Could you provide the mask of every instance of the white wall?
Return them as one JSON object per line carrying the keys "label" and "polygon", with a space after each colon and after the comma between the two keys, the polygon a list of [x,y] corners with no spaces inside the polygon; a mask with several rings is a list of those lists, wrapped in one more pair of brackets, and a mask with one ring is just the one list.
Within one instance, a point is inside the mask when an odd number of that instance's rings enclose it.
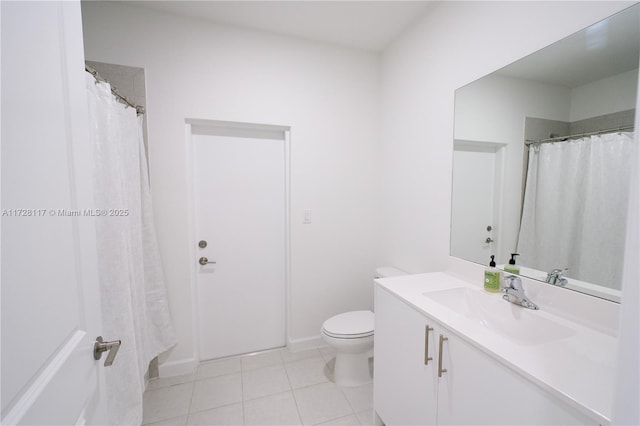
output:
{"label": "white wall", "polygon": [[[372,275],[381,258],[378,253],[380,221],[379,204],[379,57],[373,54],[264,33],[241,30],[173,16],[120,3],[83,2],[86,59],[145,68],[152,193],[161,253],[164,263],[171,308],[180,341],[164,360],[165,366],[188,362],[194,355],[196,344],[192,326],[193,312],[190,285],[190,269],[196,260],[189,257],[190,243],[188,229],[187,179],[185,164],[185,118],[196,118],[260,123],[291,126],[292,254],[292,318],[290,338],[295,340],[318,337],[322,322],[331,315],[347,310],[372,308]],[[302,225],[304,209],[313,209],[313,224]]]}
{"label": "white wall", "polygon": [[419,272],[445,269],[449,248],[450,200],[454,104],[454,90],[471,82],[628,6],[630,2],[471,2],[442,2],[428,15],[385,50],[382,59],[382,154],[385,165],[383,172],[383,205],[385,209],[385,259],[408,271]]}
{"label": "white wall", "polygon": [[484,141],[508,144],[514,143],[519,146],[522,152],[525,116],[564,121],[569,121],[570,97],[570,89],[527,80],[519,79],[492,74],[470,84],[456,91],[455,100],[455,139]]}
{"label": "white wall", "polygon": [[574,88],[571,92],[571,113],[570,120],[571,122],[606,114],[629,110],[635,108],[636,96],[638,85],[638,69],[609,77],[598,81]]}

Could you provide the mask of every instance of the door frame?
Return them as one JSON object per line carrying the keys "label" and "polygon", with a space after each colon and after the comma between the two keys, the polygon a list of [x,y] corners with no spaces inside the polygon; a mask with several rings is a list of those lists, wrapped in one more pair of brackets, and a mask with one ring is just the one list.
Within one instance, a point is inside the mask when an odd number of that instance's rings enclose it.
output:
{"label": "door frame", "polygon": [[[488,153],[494,155],[494,186],[493,198],[491,201],[493,205],[493,237],[495,245],[494,253],[497,258],[501,258],[502,250],[504,246],[503,217],[504,189],[505,183],[506,150],[507,144],[485,141],[455,139],[452,156],[455,156],[455,151],[466,151],[480,153]],[[453,196],[451,202],[451,209],[453,213]],[[452,186],[453,184],[453,174],[456,172],[452,170]]]}
{"label": "door frame", "polygon": [[291,299],[291,232],[290,219],[291,215],[290,176],[290,126],[240,122],[185,118],[185,145],[187,180],[187,190],[189,241],[190,274],[192,313],[192,330],[195,344],[193,353],[194,361],[196,365],[201,361],[199,320],[200,316],[198,298],[198,277],[199,265],[197,261],[196,204],[194,189],[196,176],[195,172],[193,151],[194,151],[193,135],[254,137],[258,135],[273,134],[275,139],[282,139],[284,146],[284,211],[285,285],[285,347],[289,347],[292,326],[290,305]]}

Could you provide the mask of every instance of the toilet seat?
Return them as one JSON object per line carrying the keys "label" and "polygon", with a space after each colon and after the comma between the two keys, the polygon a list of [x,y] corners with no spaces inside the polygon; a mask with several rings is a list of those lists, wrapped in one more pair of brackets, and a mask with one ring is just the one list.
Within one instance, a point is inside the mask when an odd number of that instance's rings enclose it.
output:
{"label": "toilet seat", "polygon": [[341,339],[354,339],[368,337],[374,335],[374,314],[370,311],[353,311],[334,316],[325,321],[322,328],[322,332],[328,336]]}

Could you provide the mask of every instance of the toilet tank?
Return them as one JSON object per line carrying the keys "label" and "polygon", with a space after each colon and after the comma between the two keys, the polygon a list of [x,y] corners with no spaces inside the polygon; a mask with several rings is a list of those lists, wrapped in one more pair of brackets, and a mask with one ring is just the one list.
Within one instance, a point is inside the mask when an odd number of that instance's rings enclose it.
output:
{"label": "toilet tank", "polygon": [[376,279],[380,278],[384,278],[396,276],[408,275],[407,272],[391,266],[382,266],[384,267],[379,267],[375,269],[374,278]]}

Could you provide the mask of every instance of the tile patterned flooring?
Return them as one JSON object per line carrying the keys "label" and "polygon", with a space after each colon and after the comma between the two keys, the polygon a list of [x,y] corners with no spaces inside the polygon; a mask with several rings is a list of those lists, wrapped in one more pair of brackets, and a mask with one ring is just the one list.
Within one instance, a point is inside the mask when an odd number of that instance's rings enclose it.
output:
{"label": "tile patterned flooring", "polygon": [[373,425],[373,384],[350,388],[337,387],[331,380],[332,369],[336,354],[327,347],[294,353],[281,349],[258,354],[201,363],[196,374],[151,380],[144,396],[143,425]]}

